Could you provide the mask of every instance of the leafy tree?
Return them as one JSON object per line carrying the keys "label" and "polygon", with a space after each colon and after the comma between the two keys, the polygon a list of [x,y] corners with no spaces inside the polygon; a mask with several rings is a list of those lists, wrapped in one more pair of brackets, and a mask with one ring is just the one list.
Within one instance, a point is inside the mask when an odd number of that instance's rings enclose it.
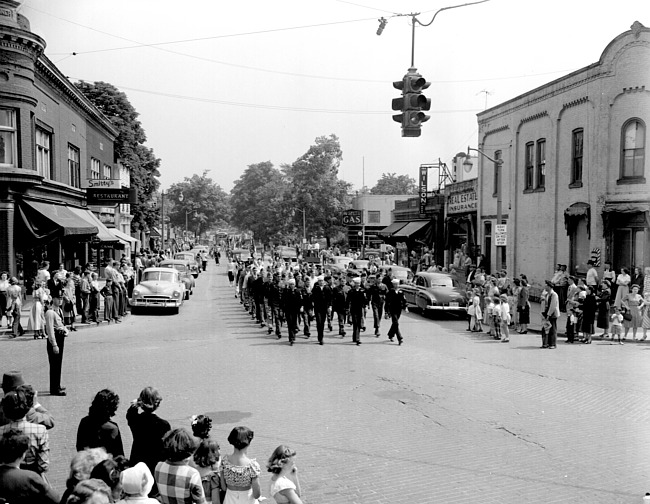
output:
{"label": "leafy tree", "polygon": [[232,211],[232,222],[241,229],[252,231],[256,240],[260,240],[264,243],[271,241],[281,241],[286,235],[288,231],[287,223],[290,219],[291,210],[286,201],[287,193],[287,182],[281,171],[277,169],[269,161],[250,165],[235,183],[231,193],[230,199]]}
{"label": "leafy tree", "polygon": [[341,230],[341,213],[349,204],[348,194],[351,188],[350,184],[338,178],[338,169],[343,156],[337,136],[332,134],[328,137],[322,136],[317,138],[307,152],[290,165],[286,165],[282,168],[290,182],[290,189],[287,199],[288,206],[302,210],[293,213],[298,226],[302,226],[302,211],[304,209],[307,231],[308,235],[326,236],[329,244],[331,238]]}
{"label": "leafy tree", "polygon": [[412,195],[417,194],[418,188],[416,180],[406,175],[401,175],[397,176],[396,173],[383,173],[381,178],[377,183],[370,191],[371,194],[378,195]]}
{"label": "leafy tree", "polygon": [[195,174],[190,178],[186,176],[183,182],[173,184],[168,191],[166,201],[169,205],[169,210],[165,213],[169,216],[171,224],[184,229],[187,222],[188,230],[194,233],[198,236],[215,227],[222,226],[230,219],[229,197],[226,192],[207,175],[207,170],[200,175]]}
{"label": "leafy tree", "polygon": [[133,216],[132,226],[147,227],[153,227],[157,217],[156,211],[151,203],[155,198],[156,191],[159,186],[159,175],[160,159],[155,157],[153,150],[143,145],[146,140],[146,135],[138,119],[139,114],[130,103],[126,95],[110,83],[98,81],[94,83],[78,82],[74,84],[112,123],[119,133],[115,141],[115,153],[122,163],[131,169],[131,186],[137,189],[137,203],[131,205],[131,212]]}

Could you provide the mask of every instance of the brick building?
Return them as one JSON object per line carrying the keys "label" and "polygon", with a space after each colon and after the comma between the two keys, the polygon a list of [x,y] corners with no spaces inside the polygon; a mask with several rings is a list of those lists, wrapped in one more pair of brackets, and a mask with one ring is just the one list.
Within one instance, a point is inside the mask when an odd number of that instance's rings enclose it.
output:
{"label": "brick building", "polygon": [[490,265],[494,271],[496,258],[494,239],[499,183],[502,190],[502,222],[507,225],[506,245],[503,250],[504,266],[512,274],[524,273],[537,284],[550,277],[557,263],[567,264],[570,272],[584,274],[589,257],[601,262],[611,261],[616,269],[650,263],[650,164],[646,155],[647,127],[650,121],[650,30],[636,21],[629,30],[616,37],[604,50],[599,61],[478,114],[479,148],[492,158],[503,160],[501,168],[479,155],[478,186],[478,244],[490,259]]}
{"label": "brick building", "polygon": [[47,257],[55,268],[61,263],[68,269],[87,262],[100,262],[101,257],[130,241],[125,237],[119,238],[100,221],[100,208],[89,209],[86,204],[86,191],[83,187],[88,178],[121,178],[114,155],[114,141],[118,133],[109,120],[78,91],[43,53],[45,41],[30,31],[29,21],[16,11],[20,2],[12,0],[0,0],[0,270],[29,280],[37,263]]}

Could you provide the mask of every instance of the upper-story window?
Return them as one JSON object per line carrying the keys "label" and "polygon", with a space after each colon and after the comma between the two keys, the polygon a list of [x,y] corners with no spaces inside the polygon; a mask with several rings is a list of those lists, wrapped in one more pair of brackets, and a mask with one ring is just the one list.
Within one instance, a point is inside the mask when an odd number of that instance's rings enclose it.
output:
{"label": "upper-story window", "polygon": [[16,114],[14,110],[0,108],[0,166],[8,166],[12,167],[16,166],[17,141]]}
{"label": "upper-story window", "polygon": [[105,179],[111,179],[112,171],[111,166],[106,164],[105,164],[103,168],[103,175]]}
{"label": "upper-story window", "polygon": [[534,187],[534,142],[528,142],[525,147],[525,190],[532,190]]}
{"label": "upper-story window", "polygon": [[645,152],[645,126],[643,122],[638,119],[632,119],[623,125],[622,134],[622,143],[620,179],[627,179],[630,181],[643,181],[644,174]]}
{"label": "upper-story window", "polygon": [[582,185],[583,169],[583,160],[584,138],[584,129],[577,129],[572,132],[572,142],[571,175],[571,184]]}
{"label": "upper-story window", "polygon": [[41,128],[36,127],[35,135],[36,147],[36,165],[37,173],[47,179],[53,179],[52,167],[51,138],[51,133]]}
{"label": "upper-story window", "polygon": [[[493,196],[496,197],[498,193],[502,169],[502,165],[495,161],[494,166],[494,171],[493,192]],[[502,155],[502,151],[498,150],[500,151],[495,151],[494,156],[494,160],[497,161],[501,160]]]}
{"label": "upper-story window", "polygon": [[81,174],[80,157],[80,153],[79,149],[72,145],[68,143],[68,170],[69,184],[74,187],[81,188]]}
{"label": "upper-story window", "polygon": [[536,187],[539,189],[543,189],[545,186],[545,166],[546,162],[545,153],[545,149],[546,143],[545,139],[541,139],[537,141],[536,158]]}
{"label": "upper-story window", "polygon": [[101,178],[100,167],[101,169],[101,164],[99,160],[94,158],[91,158],[91,179],[95,180]]}
{"label": "upper-story window", "polygon": [[379,211],[373,211],[369,210],[368,213],[368,224],[379,224],[380,222],[380,216],[381,212]]}

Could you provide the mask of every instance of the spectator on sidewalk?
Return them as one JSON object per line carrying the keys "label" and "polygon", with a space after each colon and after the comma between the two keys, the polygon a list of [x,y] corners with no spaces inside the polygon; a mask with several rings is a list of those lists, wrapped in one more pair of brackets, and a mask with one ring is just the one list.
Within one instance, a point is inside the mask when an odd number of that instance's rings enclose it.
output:
{"label": "spectator on sidewalk", "polygon": [[22,291],[20,286],[16,277],[12,277],[9,281],[10,285],[7,291],[9,305],[8,308],[8,316],[11,320],[12,337],[22,336],[25,332],[21,324],[22,296]]}
{"label": "spectator on sidewalk", "polygon": [[142,461],[135,465],[122,471],[120,478],[121,486],[124,496],[121,500],[117,500],[115,504],[127,504],[131,503],[138,504],[159,504],[160,501],[153,498],[147,497],[151,491],[154,481],[153,475],[147,466]]}
{"label": "spectator on sidewalk", "polygon": [[108,504],[112,502],[111,490],[106,483],[98,479],[89,479],[81,482],[77,485],[67,499],[66,504]]}
{"label": "spectator on sidewalk", "polygon": [[284,445],[280,445],[274,451],[269,459],[267,466],[267,470],[273,474],[270,481],[269,490],[270,494],[274,499],[277,504],[302,504],[301,493],[302,493],[298,476],[298,471],[294,461],[296,452]]}
{"label": "spectator on sidewalk", "polygon": [[247,451],[254,436],[254,432],[246,427],[240,426],[234,428],[228,436],[228,441],[233,447],[233,453],[223,458],[221,475],[222,485],[227,488],[225,502],[235,502],[243,504],[252,504],[256,503],[261,494],[259,479],[260,467],[256,460],[248,457]]}
{"label": "spectator on sidewalk", "polygon": [[190,459],[198,447],[197,441],[186,428],[178,428],[168,432],[163,439],[163,445],[166,460],[157,463],[154,475],[160,493],[160,497],[163,504],[206,504],[200,475],[197,470],[189,466]]}
{"label": "spectator on sidewalk", "polygon": [[73,492],[77,485],[81,482],[89,479],[94,468],[101,462],[109,458],[109,456],[103,448],[94,448],[78,452],[74,455],[70,463],[70,471],[66,483],[66,489],[61,499],[61,503],[66,503],[68,498]]}
{"label": "spectator on sidewalk", "polygon": [[210,432],[212,421],[210,418],[204,415],[192,416],[192,423],[191,425],[194,436],[201,440],[189,464],[196,469],[200,475],[206,501],[211,504],[222,504],[226,489],[222,488],[220,475],[221,471],[221,462],[220,447],[217,441],[210,437]]}
{"label": "spectator on sidewalk", "polygon": [[30,448],[30,438],[18,429],[9,429],[0,439],[0,495],[11,504],[59,504],[59,497],[41,476],[30,470],[25,470],[20,468]]}
{"label": "spectator on sidewalk", "polygon": [[28,407],[30,408],[25,417],[28,422],[45,426],[48,430],[54,428],[54,421],[52,416],[37,400],[37,392],[30,384],[22,384],[16,390],[22,391],[25,395]]}
{"label": "spectator on sidewalk", "polygon": [[95,448],[102,447],[108,453],[114,457],[124,454],[123,445],[120,431],[118,425],[110,419],[116,414],[119,403],[119,396],[113,391],[109,389],[102,389],[95,396],[89,409],[88,415],[81,420],[78,428],[76,446],[77,451],[81,451],[88,448]]}
{"label": "spectator on sidewalk", "polygon": [[8,296],[7,291],[9,287],[9,283],[7,271],[0,274],[0,325],[5,315],[7,318],[7,328],[11,328],[11,324],[9,323],[8,306]]}
{"label": "spectator on sidewalk", "polygon": [[546,280],[545,282],[549,289],[547,307],[544,314],[550,323],[550,327],[548,337],[548,349],[555,349],[557,340],[557,320],[560,315],[559,299],[557,293],[553,288],[553,284],[550,280]]}
{"label": "spectator on sidewalk", "polygon": [[52,306],[45,314],[47,342],[47,351],[49,366],[50,395],[66,396],[65,387],[61,386],[61,379],[63,355],[66,338],[68,334],[68,330],[63,323],[63,317],[60,306],[62,301],[60,297],[52,297]]}

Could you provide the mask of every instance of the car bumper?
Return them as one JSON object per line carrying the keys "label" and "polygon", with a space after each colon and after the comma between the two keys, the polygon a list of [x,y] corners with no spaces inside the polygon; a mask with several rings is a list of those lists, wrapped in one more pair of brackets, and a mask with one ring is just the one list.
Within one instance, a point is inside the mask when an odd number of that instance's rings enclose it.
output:
{"label": "car bumper", "polygon": [[437,305],[427,305],[425,310],[430,311],[438,311],[459,312],[466,313],[466,307],[462,306]]}
{"label": "car bumper", "polygon": [[131,300],[131,307],[158,307],[162,308],[179,307],[181,306],[182,302],[180,299],[142,298],[135,298]]}

